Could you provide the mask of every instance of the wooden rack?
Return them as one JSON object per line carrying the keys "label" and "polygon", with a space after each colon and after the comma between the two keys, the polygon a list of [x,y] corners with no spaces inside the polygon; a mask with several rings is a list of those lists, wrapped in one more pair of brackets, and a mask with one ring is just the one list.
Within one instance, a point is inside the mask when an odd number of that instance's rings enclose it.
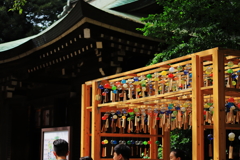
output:
{"label": "wooden rack", "polygon": [[[214,160],[225,159],[226,155],[226,138],[226,129],[240,129],[240,124],[225,124],[225,99],[230,96],[234,96],[236,100],[240,98],[240,80],[237,81],[236,85],[231,85],[232,79],[227,72],[229,68],[230,68],[235,72],[240,69],[238,66],[240,54],[240,51],[227,49],[215,48],[163,62],[149,66],[122,73],[85,82],[82,86],[81,127],[81,156],[90,156],[95,160],[108,158],[101,158],[101,141],[102,137],[121,137],[144,138],[148,138],[152,143],[160,139],[163,147],[163,159],[169,159],[170,147],[170,134],[169,130],[163,129],[159,130],[155,128],[150,127],[149,134],[143,134],[127,133],[123,134],[115,133],[101,133],[101,121],[102,113],[108,111],[113,110],[115,111],[124,108],[130,108],[146,106],[153,108],[163,103],[166,104],[184,101],[190,101],[192,106],[189,112],[193,118],[191,118],[192,136],[192,150],[193,160],[204,160],[204,129],[213,129],[214,142],[213,145]],[[168,74],[170,66],[175,68],[173,74],[175,77],[180,76],[184,79],[182,88],[173,90],[173,88],[158,90],[159,86],[165,87],[169,84],[161,84],[161,80],[158,80],[148,83],[154,85],[153,92],[149,92],[150,88],[146,91],[142,93],[140,97],[136,96],[140,93],[136,89],[136,84],[134,87],[133,93],[136,93],[134,98],[130,95],[124,99],[119,99],[119,101],[112,102],[110,100],[106,102],[97,100],[97,95],[101,97],[102,90],[98,88],[100,84],[111,83],[113,84],[122,80],[131,79],[135,77],[145,76],[149,74],[160,73],[166,71]],[[205,124],[203,114],[204,104],[210,95],[214,103],[214,109],[213,120],[214,124]],[[157,159],[158,146],[153,143],[149,145],[151,159]],[[189,82],[189,76],[184,73],[184,68],[181,72],[175,69],[179,66],[191,66],[188,73],[192,74]],[[205,74],[205,69],[211,66],[213,75]],[[172,88],[172,85],[178,85],[183,82],[177,81],[173,82],[169,82]],[[235,64],[231,68],[226,64],[231,61]],[[126,88],[126,93],[132,94],[133,92]],[[162,75],[163,78],[167,79],[167,77]],[[190,84],[185,84],[187,80]],[[140,158],[130,158],[135,160]],[[145,80],[150,81],[150,78]],[[109,94],[115,95],[110,92]]]}

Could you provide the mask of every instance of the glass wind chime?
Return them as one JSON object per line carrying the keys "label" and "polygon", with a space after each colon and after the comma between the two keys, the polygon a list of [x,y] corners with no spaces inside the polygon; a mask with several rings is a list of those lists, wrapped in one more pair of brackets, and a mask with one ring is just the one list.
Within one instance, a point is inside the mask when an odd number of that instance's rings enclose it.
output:
{"label": "glass wind chime", "polygon": [[126,101],[126,100],[142,98],[148,96],[152,96],[176,91],[184,89],[191,88],[191,81],[192,75],[191,70],[191,66],[192,65],[188,64],[184,67],[183,66],[179,66],[175,69],[176,68],[170,66],[168,71],[165,70],[160,72],[156,72],[152,74],[142,75],[138,77],[134,77],[131,79],[122,79],[121,81],[111,82],[106,81],[98,83],[98,89],[102,92],[98,94],[97,94],[95,99],[102,102],[102,103],[113,102]]}
{"label": "glass wind chime", "polygon": [[[233,146],[233,142],[235,139],[235,133],[231,132],[228,134],[228,139],[230,142],[229,148],[228,150],[228,154],[227,152],[228,156],[228,159],[236,159],[236,155],[234,158],[233,150],[234,152]],[[212,146],[213,136],[211,133],[207,135],[207,137],[209,141],[209,145],[208,149],[209,147],[208,155],[209,157],[213,157],[213,150],[212,152],[213,147]],[[240,148],[239,146],[238,153],[239,151],[238,158],[240,158]],[[240,140],[240,136],[238,136],[239,141]]]}
{"label": "glass wind chime", "polygon": [[[228,98],[227,98],[225,106],[226,118],[226,124],[236,124],[236,123],[240,124],[240,99],[238,99],[238,96],[236,99],[232,97]],[[207,123],[212,125],[214,123],[213,121],[214,107],[214,103],[210,96],[210,98],[204,103],[204,113],[203,111],[204,117],[204,123]]]}
{"label": "glass wind chime", "polygon": [[118,110],[114,111],[114,110],[104,113],[102,117],[102,127],[101,132],[106,132],[110,130],[113,133],[119,132],[120,133],[150,133],[151,128],[156,129],[161,128],[167,131],[177,129],[175,128],[182,129],[180,128],[186,129],[191,128],[192,122],[192,103],[189,101],[184,101],[181,103],[176,103],[170,102],[159,105],[152,106],[142,105],[141,107],[129,108],[123,108],[122,110]]}
{"label": "glass wind chime", "polygon": [[227,80],[226,87],[229,88],[239,88],[240,86],[240,81],[238,81],[239,76],[240,76],[240,62],[236,65],[239,67],[239,69],[236,69],[235,71],[234,67],[237,67],[233,64],[235,63],[231,61],[230,60],[227,64],[228,69],[227,69],[226,73],[227,71]]}
{"label": "glass wind chime", "polygon": [[[152,141],[148,140],[145,138],[140,138],[140,140],[136,139],[136,137],[134,141],[134,138],[130,140],[119,139],[121,140],[107,139],[106,138],[101,142],[102,146],[102,152],[101,157],[104,157],[113,156],[113,152],[114,146],[116,146],[118,144],[124,144],[129,146],[131,150],[131,156],[134,157],[141,157],[145,159],[149,159],[150,157],[150,144],[152,144]],[[107,146],[108,148],[109,141],[111,145],[111,149],[110,154],[106,151],[108,151]],[[159,145],[160,143],[160,141],[155,141],[155,145]]]}

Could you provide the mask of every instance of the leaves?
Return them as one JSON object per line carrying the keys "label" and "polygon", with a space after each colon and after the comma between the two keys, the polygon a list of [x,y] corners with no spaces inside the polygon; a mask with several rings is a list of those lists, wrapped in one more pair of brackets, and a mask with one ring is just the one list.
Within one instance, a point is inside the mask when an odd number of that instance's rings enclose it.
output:
{"label": "leaves", "polygon": [[[44,0],[30,0],[32,1],[25,0],[26,3],[23,5],[24,4],[19,2],[24,0],[15,1],[20,3],[18,3],[18,6],[22,8],[22,10],[15,10],[9,11],[9,8],[12,8],[14,4],[14,0],[0,0],[0,31],[1,29],[0,36],[0,43],[11,41],[22,38],[30,36],[38,33],[49,26],[56,20],[58,19],[57,16],[59,14],[63,11],[63,6],[67,4],[65,0],[50,0],[52,1]],[[18,13],[20,12],[21,14]]]}
{"label": "leaves", "polygon": [[171,146],[172,148],[176,148],[184,150],[186,150],[186,147],[191,146],[191,137],[192,131],[190,130],[177,130],[177,129],[171,132]]}
{"label": "leaves", "polygon": [[12,8],[10,9],[9,10],[9,11],[13,11],[18,10],[20,15],[21,13],[22,15],[23,10],[22,7],[28,2],[25,0],[14,0],[14,3]]}
{"label": "leaves", "polygon": [[[170,143],[171,149],[180,149],[184,151],[186,152],[184,153],[189,153],[185,156],[187,156],[187,159],[191,159],[192,155],[191,156],[192,150],[192,130],[188,129],[189,130],[180,130],[176,129],[172,131],[171,130],[170,139]],[[159,143],[158,150],[158,158],[161,159],[163,158],[163,146],[160,144]]]}
{"label": "leaves", "polygon": [[163,148],[162,144],[159,144],[158,149],[158,157],[159,159],[163,159]]}
{"label": "leaves", "polygon": [[165,43],[160,44],[164,50],[160,53],[154,57],[150,64],[153,64],[170,59],[204,50],[211,48],[218,47],[237,49],[240,49],[239,43],[240,41],[240,21],[238,21],[238,17],[240,17],[240,1],[236,0],[226,1],[202,0],[195,1],[187,0],[157,0],[159,5],[163,6],[163,12],[156,14],[152,14],[147,17],[140,19],[146,23],[144,27],[137,29],[142,31],[145,36],[151,36],[165,41]]}

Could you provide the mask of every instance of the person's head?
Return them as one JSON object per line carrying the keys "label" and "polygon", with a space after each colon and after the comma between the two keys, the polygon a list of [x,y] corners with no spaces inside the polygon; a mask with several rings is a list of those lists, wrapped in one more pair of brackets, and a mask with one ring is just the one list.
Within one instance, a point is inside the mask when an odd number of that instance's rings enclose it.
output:
{"label": "person's head", "polygon": [[88,156],[84,156],[86,157],[80,157],[80,160],[92,160],[92,158]]}
{"label": "person's head", "polygon": [[113,160],[128,160],[131,154],[130,147],[124,144],[119,144],[115,146],[114,149],[114,153]]}
{"label": "person's head", "polygon": [[185,155],[184,151],[183,151],[179,149],[175,149],[171,151],[170,154],[170,160],[185,160]]}
{"label": "person's head", "polygon": [[53,144],[54,151],[53,154],[55,155],[56,159],[63,158],[65,159],[66,157],[69,153],[68,144],[65,140],[61,139],[58,139],[54,141]]}

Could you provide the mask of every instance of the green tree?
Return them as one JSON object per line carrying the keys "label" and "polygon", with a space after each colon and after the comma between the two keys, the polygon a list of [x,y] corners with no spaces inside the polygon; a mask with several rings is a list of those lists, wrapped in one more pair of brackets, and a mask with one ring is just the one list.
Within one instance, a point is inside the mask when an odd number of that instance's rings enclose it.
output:
{"label": "green tree", "polygon": [[39,33],[41,31],[52,24],[56,19],[57,21],[57,15],[61,13],[63,9],[62,9],[65,4],[66,6],[66,0],[50,0],[52,1],[44,0],[34,0],[28,1],[24,4],[26,5],[21,5],[22,11],[22,15],[21,13],[20,15],[18,10],[9,11],[13,6],[15,2],[12,0],[0,0],[0,31],[1,29],[0,36],[0,43],[11,41],[29,36]]}
{"label": "green tree", "polygon": [[163,7],[163,12],[158,14],[151,14],[146,18],[142,18],[142,21],[146,23],[145,27],[138,30],[144,31],[144,35],[149,36],[156,37],[165,41],[165,43],[160,45],[165,49],[160,53],[155,55],[153,59],[150,64],[154,64],[160,61],[165,60],[208,49],[216,47],[220,47],[236,49],[240,49],[240,23],[239,19],[240,15],[240,0],[218,0],[220,1],[212,0],[157,0],[157,3]]}
{"label": "green tree", "polygon": [[171,148],[174,149],[180,149],[184,151],[185,151],[187,159],[189,160],[192,159],[192,131],[191,129],[183,130],[176,129],[172,131],[171,132],[170,137],[171,137],[170,141],[171,145]]}
{"label": "green tree", "polygon": [[[216,47],[230,48],[235,49],[240,49],[240,23],[239,19],[240,15],[240,0],[218,0],[220,1],[212,0],[157,0],[157,2],[163,9],[161,13],[155,14],[151,14],[147,17],[141,20],[146,23],[144,27],[140,29],[145,36],[151,36],[166,41],[160,44],[163,49],[161,53],[156,54],[150,63],[150,65],[163,61],[174,58],[204,50]],[[192,144],[191,139],[191,130],[175,130],[171,132],[171,148],[176,148],[181,149],[191,154],[191,148]],[[159,145],[159,157],[162,157],[162,147]],[[188,155],[188,159],[191,159],[191,155]]]}
{"label": "green tree", "polygon": [[[184,151],[185,151],[187,160],[191,160],[192,158],[192,130],[190,129],[184,130],[180,129],[176,129],[170,132],[170,143],[171,149],[180,149]],[[160,144],[158,150],[158,158],[161,159],[163,158],[163,149],[162,144]]]}
{"label": "green tree", "polygon": [[14,0],[13,7],[8,10],[11,11],[17,11],[15,10],[19,11],[19,14],[22,14],[23,9],[22,8],[26,3],[28,1],[24,0]]}

